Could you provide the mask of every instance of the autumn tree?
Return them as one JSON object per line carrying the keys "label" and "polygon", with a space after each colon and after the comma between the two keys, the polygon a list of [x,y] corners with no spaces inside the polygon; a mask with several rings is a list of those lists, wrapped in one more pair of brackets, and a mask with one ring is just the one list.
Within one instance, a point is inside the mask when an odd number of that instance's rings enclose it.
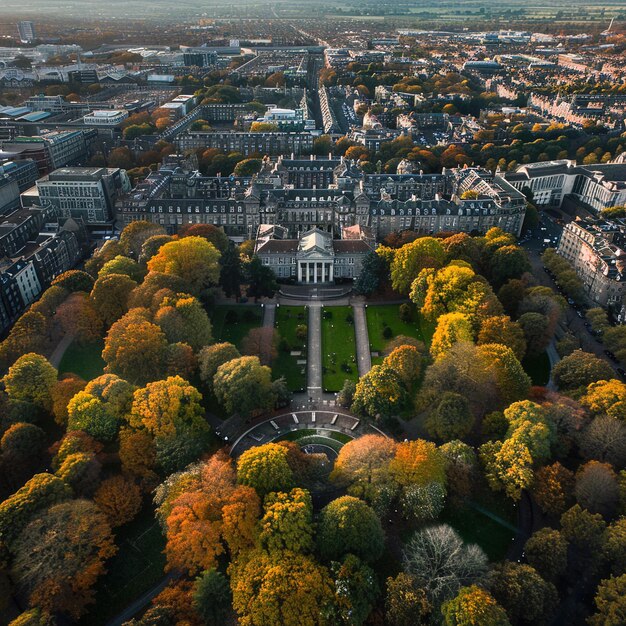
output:
{"label": "autumn tree", "polygon": [[533,459],[527,446],[521,440],[510,438],[503,441],[496,441],[483,444],[479,449],[480,458],[484,468],[485,476],[491,488],[495,490],[504,490],[507,495],[516,500],[520,499],[522,490],[531,486],[533,479]]}
{"label": "autumn tree", "polygon": [[587,386],[598,381],[607,381],[614,377],[613,371],[606,361],[597,357],[593,354],[585,352],[581,350],[576,350],[564,358],[555,365],[552,372],[555,383],[559,389],[568,390],[573,390]]}
{"label": "autumn tree", "polygon": [[271,553],[284,550],[305,553],[310,552],[313,542],[313,511],[311,497],[308,491],[296,487],[288,493],[282,492],[273,492],[268,494],[264,501],[264,514],[260,521],[259,544]]}
{"label": "autumn tree", "polygon": [[20,534],[14,546],[14,557],[12,573],[20,590],[29,598],[30,603],[52,613],[57,612],[67,613],[76,620],[83,613],[86,605],[93,601],[94,595],[93,586],[101,574],[105,572],[105,563],[117,550],[106,518],[93,503],[83,500],[73,500],[52,506],[33,520]]}
{"label": "autumn tree", "polygon": [[609,416],[626,422],[626,384],[613,378],[594,382],[588,385],[585,393],[580,399],[581,404],[587,408],[593,415],[605,414]]}
{"label": "autumn tree", "polygon": [[606,463],[601,463],[597,461],[590,461],[578,468],[576,475],[575,495],[577,502],[584,508],[593,513],[599,513],[606,518],[610,517],[616,510],[619,500],[619,488],[616,475],[611,465]]}
{"label": "autumn tree", "polygon": [[40,408],[47,410],[52,409],[52,392],[57,380],[57,371],[44,356],[34,353],[28,353],[18,358],[8,371],[3,380],[6,392],[11,400],[29,402]]}
{"label": "autumn tree", "polygon": [[253,356],[258,357],[261,364],[265,366],[270,366],[278,355],[279,336],[277,331],[270,327],[262,326],[260,327],[252,328],[243,339],[241,345],[242,354],[249,356]]}
{"label": "autumn tree", "polygon": [[558,462],[542,467],[536,473],[535,479],[532,489],[533,497],[542,510],[547,513],[553,515],[560,515],[573,503],[574,478],[574,474]]}
{"label": "autumn tree", "polygon": [[389,479],[389,465],[395,453],[396,443],[393,439],[378,435],[365,435],[350,441],[341,448],[330,476],[331,480],[342,486],[348,486],[348,492],[352,495],[359,497],[371,502],[377,489]]}
{"label": "autumn tree", "polygon": [[612,577],[602,580],[598,586],[594,601],[598,611],[588,619],[591,626],[618,626],[626,620],[626,574],[616,577]]}
{"label": "autumn tree", "polygon": [[173,236],[162,234],[160,235],[154,235],[145,240],[141,248],[141,253],[138,260],[143,266],[147,266],[148,261],[157,254],[161,247],[167,243],[174,240]]}
{"label": "autumn tree", "polygon": [[219,264],[220,254],[213,244],[202,237],[192,236],[167,243],[160,248],[158,252],[148,263],[148,270],[174,275],[183,279],[188,286],[190,294],[199,295],[211,284],[217,284],[219,277]]}
{"label": "autumn tree", "polygon": [[526,342],[522,328],[515,322],[511,321],[510,317],[506,316],[494,316],[483,319],[477,339],[477,344],[500,344],[509,347],[514,353],[516,357],[520,360],[524,357],[526,350]]}
{"label": "autumn tree", "polygon": [[444,524],[424,528],[416,532],[405,546],[403,556],[403,569],[407,574],[415,576],[421,581],[431,603],[437,605],[455,596],[463,586],[472,584],[487,571],[487,558],[481,549],[475,544],[465,545],[457,533],[449,526]]}
{"label": "autumn tree", "polygon": [[618,575],[626,570],[626,516],[622,516],[610,524],[607,528],[605,538],[604,553],[606,560],[614,574]]}
{"label": "autumn tree", "polygon": [[21,486],[26,478],[32,475],[33,471],[41,462],[40,454],[44,445],[46,437],[44,430],[33,424],[22,422],[17,422],[8,427],[0,439],[0,467],[5,478],[12,488]]}
{"label": "autumn tree", "polygon": [[85,293],[74,293],[69,296],[65,302],[58,307],[55,318],[60,324],[66,334],[73,335],[76,341],[80,343],[86,343],[98,340],[102,335],[102,331],[103,323],[92,302]]}
{"label": "autumn tree", "polygon": [[141,490],[134,482],[121,475],[116,475],[103,481],[94,494],[94,502],[107,517],[111,526],[115,527],[123,525],[135,518],[141,508],[142,500]]}
{"label": "autumn tree", "polygon": [[475,585],[460,588],[457,596],[443,604],[441,610],[443,617],[443,625],[448,626],[511,626],[505,610],[501,607],[490,593]]}
{"label": "autumn tree", "polygon": [[321,511],[317,536],[318,547],[322,557],[327,560],[336,560],[348,553],[353,554],[368,562],[376,561],[383,553],[385,537],[380,522],[373,509],[360,499],[350,496],[343,496],[331,502]]}
{"label": "autumn tree", "polygon": [[273,408],[274,400],[271,383],[271,371],[269,367],[261,365],[258,357],[250,356],[246,356],[231,360],[219,366],[213,380],[213,389],[216,397],[222,406],[230,413],[238,413],[246,417]]}
{"label": "autumn tree", "polygon": [[392,350],[382,363],[387,367],[396,372],[401,381],[407,389],[411,389],[414,384],[419,380],[422,369],[423,356],[416,346],[408,345],[403,345]]}
{"label": "autumn tree", "polygon": [[626,466],[626,424],[622,421],[606,415],[598,415],[579,435],[580,452],[584,458],[608,462],[618,467]]}
{"label": "autumn tree", "polygon": [[420,577],[401,572],[394,578],[388,578],[386,584],[385,616],[390,626],[425,626],[430,623],[430,616],[432,608],[425,591],[420,584]]}
{"label": "autumn tree", "polygon": [[250,626],[260,626],[272,624],[281,624],[285,626],[315,626],[320,624],[320,616],[328,613],[333,601],[333,584],[327,569],[317,564],[311,557],[288,552],[284,552],[276,556],[257,550],[250,553],[240,561],[233,564],[231,574],[231,587],[233,594],[233,606],[239,617],[239,624]]}
{"label": "autumn tree", "polygon": [[406,391],[398,374],[387,365],[374,365],[369,372],[360,378],[357,384],[352,405],[352,410],[360,415],[367,416],[372,419],[391,415],[402,407],[406,399]]}
{"label": "autumn tree", "polygon": [[152,486],[156,483],[157,475],[155,471],[156,463],[156,448],[154,444],[154,440],[148,432],[143,430],[138,431],[130,428],[121,428],[119,435],[119,457],[123,470],[131,475],[140,479],[144,485],[148,487]]}
{"label": "autumn tree", "polygon": [[223,255],[231,243],[223,228],[210,224],[192,224],[182,228],[180,234],[181,238],[197,236],[198,237],[202,237],[214,245],[217,250]]}
{"label": "autumn tree", "polygon": [[105,340],[105,345],[102,355],[104,360],[107,364],[106,370],[134,383],[141,384],[159,378],[162,374],[164,369],[167,346],[167,341],[160,327],[150,322],[146,310],[133,309],[112,325]]}
{"label": "autumn tree", "polygon": [[138,261],[144,243],[151,237],[165,234],[164,228],[157,224],[145,221],[134,221],[126,226],[122,231],[119,242],[121,247],[126,254]]}
{"label": "autumn tree", "polygon": [[391,266],[391,277],[393,289],[402,294],[408,294],[412,283],[422,269],[431,267],[436,268],[441,266],[445,258],[445,251],[439,240],[431,237],[423,237],[405,245],[396,251]]}
{"label": "autumn tree", "polygon": [[128,306],[130,294],[138,284],[126,275],[118,274],[110,274],[96,280],[90,295],[90,298],[95,310],[108,328],[128,311]]}
{"label": "autumn tree", "polygon": [[239,458],[237,464],[237,478],[239,483],[254,488],[260,497],[265,497],[268,493],[276,491],[287,491],[293,486],[294,480],[293,472],[288,462],[288,448],[275,443],[268,443],[245,451]]}
{"label": "autumn tree", "polygon": [[80,292],[90,293],[94,284],[94,280],[92,276],[86,272],[79,270],[69,270],[60,274],[52,281],[51,285],[60,287],[71,293]]}
{"label": "autumn tree", "polygon": [[196,298],[182,294],[177,294],[173,297],[167,297],[163,299],[157,312],[154,317],[154,322],[161,327],[166,336],[167,340],[171,343],[183,342],[187,344],[195,351],[199,350],[210,343],[212,339],[212,326],[205,309]]}
{"label": "autumn tree", "polygon": [[77,393],[68,404],[68,430],[80,430],[84,431],[96,439],[102,441],[110,441],[114,439],[117,434],[119,423],[118,419],[99,398],[84,390]]}
{"label": "autumn tree", "polygon": [[392,479],[402,486],[407,486],[416,484],[424,486],[432,482],[444,484],[445,478],[445,460],[436,447],[434,443],[419,439],[411,441],[402,442],[397,445],[394,457],[391,461],[389,467]]}

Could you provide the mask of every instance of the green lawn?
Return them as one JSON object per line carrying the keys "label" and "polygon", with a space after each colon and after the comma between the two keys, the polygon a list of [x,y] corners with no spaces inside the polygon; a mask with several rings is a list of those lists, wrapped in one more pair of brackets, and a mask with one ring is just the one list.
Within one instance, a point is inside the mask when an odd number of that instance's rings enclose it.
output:
{"label": "green lawn", "polygon": [[517,511],[512,502],[501,495],[487,492],[461,508],[446,507],[439,521],[449,524],[456,529],[466,543],[474,543],[480,546],[492,562],[505,558],[516,532],[517,518]]}
{"label": "green lawn", "polygon": [[532,385],[544,386],[548,383],[550,376],[550,360],[546,351],[537,356],[522,359],[522,366],[532,381]]}
{"label": "green lawn", "polygon": [[[431,341],[434,330],[434,324],[425,321],[412,304],[413,314],[413,320],[409,322],[402,321],[399,316],[399,305],[368,305],[366,311],[370,348],[372,352],[383,352],[387,343],[396,336],[403,335],[421,340],[428,345]],[[372,365],[379,364],[382,360],[382,356],[372,358]],[[391,336],[387,338],[383,334],[387,326],[391,332]]]}
{"label": "green lawn", "polygon": [[[296,335],[296,328],[300,325],[306,326],[308,322],[307,309],[302,306],[277,306],[276,311],[275,326],[281,339],[277,357],[274,361],[272,367],[275,378],[284,377],[290,389],[295,392],[302,391],[306,388],[306,363],[298,363],[298,361],[306,361],[307,339],[301,340]],[[291,355],[291,351],[301,352],[301,355]]]}
{"label": "green lawn", "polygon": [[155,519],[152,507],[147,506],[133,522],[121,528],[117,533],[116,543],[119,548],[118,552],[107,564],[108,573],[100,578],[96,586],[96,602],[79,623],[86,626],[101,625],[119,613],[144,593],[154,587],[164,576],[165,557],[163,553],[165,541],[158,523]]}
{"label": "green lawn", "polygon": [[324,391],[335,392],[341,390],[346,379],[358,381],[358,368],[356,360],[356,348],[354,324],[348,320],[352,319],[353,312],[351,306],[338,306],[336,307],[324,307],[322,311],[322,349],[323,383]]}
{"label": "green lawn", "polygon": [[213,327],[213,336],[216,342],[230,342],[240,348],[242,340],[252,328],[259,327],[262,323],[262,307],[254,305],[217,305],[212,312],[211,319]]}
{"label": "green lawn", "polygon": [[59,365],[59,374],[69,373],[73,373],[88,381],[99,376],[103,373],[105,363],[101,356],[104,345],[103,340],[82,345],[76,342],[71,343],[63,356]]}

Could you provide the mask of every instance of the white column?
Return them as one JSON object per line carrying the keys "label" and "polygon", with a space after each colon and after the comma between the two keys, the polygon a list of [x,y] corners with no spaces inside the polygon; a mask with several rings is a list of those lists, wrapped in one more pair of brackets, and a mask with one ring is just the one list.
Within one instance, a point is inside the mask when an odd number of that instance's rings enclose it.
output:
{"label": "white column", "polygon": [[310,262],[307,262],[306,265],[306,281],[307,283],[311,281],[311,273]]}
{"label": "white column", "polygon": [[331,261],[330,265],[329,282],[333,282],[334,278],[334,262]]}
{"label": "white column", "polygon": [[302,282],[302,265],[300,261],[298,261],[297,264],[297,268],[298,282]]}
{"label": "white column", "polygon": [[317,271],[318,267],[318,263],[316,262],[313,264],[314,268],[314,283],[317,283],[318,281],[318,275]]}

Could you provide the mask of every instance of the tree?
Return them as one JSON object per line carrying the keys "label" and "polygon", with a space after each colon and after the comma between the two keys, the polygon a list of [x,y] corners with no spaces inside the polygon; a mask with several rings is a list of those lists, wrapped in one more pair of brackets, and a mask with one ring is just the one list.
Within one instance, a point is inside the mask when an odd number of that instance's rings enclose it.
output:
{"label": "tree", "polygon": [[107,517],[111,526],[115,527],[123,525],[133,520],[141,508],[142,502],[141,490],[136,483],[121,475],[117,475],[103,481],[95,493],[94,498],[94,502]]}
{"label": "tree", "polygon": [[60,287],[72,293],[79,292],[83,292],[90,293],[94,284],[94,280],[92,276],[86,272],[79,270],[70,270],[60,274],[52,281],[51,285]]}
{"label": "tree", "polygon": [[260,297],[273,297],[278,288],[274,273],[269,267],[263,265],[260,259],[255,255],[249,263],[245,267],[245,277],[249,285],[247,291],[247,295],[254,298],[256,303]]}
{"label": "tree", "polygon": [[401,572],[394,578],[388,578],[386,584],[387,589],[385,605],[385,613],[387,621],[393,626],[425,626],[431,622],[429,618],[432,608],[425,591],[420,585],[420,579],[416,576]]}
{"label": "tree", "polygon": [[99,398],[98,398],[84,390],[77,393],[68,404],[68,430],[80,430],[84,431],[99,441],[111,441],[116,437],[119,425],[118,419]]}
{"label": "tree", "polygon": [[29,599],[30,603],[46,611],[67,613],[76,620],[82,614],[86,605],[93,601],[94,593],[92,586],[105,570],[105,563],[116,551],[113,536],[105,517],[94,504],[84,500],[73,500],[52,506],[32,521],[21,533],[14,546],[14,558],[12,572],[18,586]]}
{"label": "tree", "polygon": [[353,555],[348,554],[342,562],[334,562],[331,566],[331,573],[334,579],[335,593],[335,612],[334,619],[340,623],[350,626],[358,626],[364,623],[370,613],[379,593],[379,589],[374,570]]}
{"label": "tree", "polygon": [[212,456],[207,462],[193,466],[185,472],[173,476],[157,490],[158,517],[165,521],[167,542],[165,550],[169,569],[183,569],[193,575],[217,565],[217,558],[228,548],[234,560],[242,550],[249,550],[254,542],[260,509],[259,499],[252,488],[237,484],[231,460],[222,452]]}
{"label": "tree", "polygon": [[608,462],[619,468],[626,466],[626,423],[605,415],[599,415],[584,430],[579,438],[580,450],[584,458]]}
{"label": "tree", "polygon": [[431,237],[422,237],[398,249],[391,264],[391,277],[393,289],[402,294],[408,294],[412,283],[422,269],[432,267],[436,268],[442,266],[445,256],[445,252],[439,240]]}
{"label": "tree", "polygon": [[141,479],[146,486],[152,486],[156,482],[157,476],[154,470],[156,463],[156,450],[153,439],[148,432],[142,430],[138,431],[128,428],[121,428],[119,436],[119,456],[123,471]]}
{"label": "tree", "polygon": [[600,514],[595,514],[581,508],[577,503],[561,516],[561,533],[574,549],[574,558],[570,563],[570,571],[579,573],[586,572],[594,573],[602,557],[602,550],[605,538],[606,525]]}
{"label": "tree", "polygon": [[215,246],[202,237],[185,237],[185,238],[167,243],[161,247],[156,255],[152,257],[148,263],[148,270],[176,276],[184,280],[192,295],[200,295],[210,284],[217,284],[219,277],[219,260],[221,255]]}
{"label": "tree", "polygon": [[532,271],[526,251],[517,245],[507,245],[499,248],[493,253],[490,263],[491,274],[494,281],[498,284],[503,284],[509,279],[514,278],[518,278],[526,272]]}
{"label": "tree", "polygon": [[533,624],[549,623],[558,601],[558,595],[554,584],[544,581],[541,577],[531,566],[507,561],[495,565],[489,576],[487,586],[498,603],[504,607],[509,618],[513,624],[523,622]]}
{"label": "tree", "polygon": [[476,480],[478,467],[477,456],[473,448],[467,444],[457,440],[454,440],[442,445],[439,450],[445,461],[446,486],[451,497],[452,504],[457,506],[463,503],[472,493]]}
{"label": "tree", "polygon": [[227,342],[223,342],[203,347],[198,356],[198,360],[199,374],[202,381],[209,389],[212,389],[213,379],[219,367],[231,360],[240,358],[241,354],[233,344]]}
{"label": "tree", "polygon": [[327,569],[317,564],[311,557],[285,552],[275,556],[257,550],[248,554],[245,559],[234,563],[231,575],[231,587],[233,594],[233,607],[238,614],[240,624],[250,626],[262,626],[272,624],[280,624],[284,626],[315,626],[321,623],[322,618],[330,609],[333,599],[333,584]]}
{"label": "tree", "polygon": [[365,255],[362,262],[361,270],[358,277],[354,283],[354,289],[357,294],[368,296],[377,291],[388,272],[388,267],[384,259],[373,250]]}
{"label": "tree", "polygon": [[105,340],[105,345],[102,356],[107,365],[106,370],[134,383],[141,384],[158,378],[163,375],[167,346],[167,340],[160,327],[148,321],[148,316],[139,309],[133,309],[112,325]]}
{"label": "tree", "polygon": [[8,371],[3,380],[6,392],[11,400],[29,402],[43,409],[48,410],[52,409],[52,392],[57,380],[57,371],[48,361],[45,357],[34,353],[28,353],[18,358]]}
{"label": "tree", "polygon": [[371,562],[378,560],[383,553],[385,537],[379,520],[372,508],[360,499],[350,496],[343,496],[331,502],[321,510],[317,538],[318,545],[321,556],[326,560],[336,560],[349,553],[357,556],[364,561]]}
{"label": "tree", "polygon": [[95,341],[101,338],[103,322],[100,318],[87,294],[83,293],[74,293],[69,296],[66,301],[59,306],[55,315],[55,321],[58,321],[66,334],[73,335],[76,341],[82,344]]}
{"label": "tree", "polygon": [[44,445],[46,437],[45,432],[36,425],[24,422],[17,422],[8,427],[0,439],[0,459],[2,471],[8,481],[16,487],[21,486],[26,478],[30,476],[41,460],[40,455]]}
{"label": "tree", "polygon": [[477,341],[478,344],[499,344],[509,347],[514,353],[519,361],[524,357],[526,350],[526,342],[522,328],[508,316],[492,316],[484,319],[481,325]]}
{"label": "tree", "polygon": [[445,626],[510,626],[506,612],[496,601],[490,593],[475,585],[467,587],[462,587],[456,597],[444,603],[441,609]]}
{"label": "tree", "polygon": [[446,492],[442,484],[437,482],[432,482],[426,485],[413,484],[405,487],[402,492],[400,502],[404,518],[416,521],[422,523],[434,520],[440,515],[444,507]]}
{"label": "tree", "polygon": [[595,382],[588,385],[586,392],[580,399],[581,404],[589,409],[593,415],[604,414],[609,416],[626,422],[626,384],[615,379],[608,379]]}
{"label": "tree", "polygon": [[349,409],[353,403],[354,395],[356,392],[356,382],[350,379],[346,379],[343,384],[342,388],[337,395],[336,400],[336,404],[340,407]]}
{"label": "tree", "polygon": [[230,242],[226,249],[222,253],[220,260],[220,273],[219,284],[227,297],[233,296],[237,298],[241,295],[241,286],[242,278],[241,261],[239,253],[233,242]]}
{"label": "tree", "polygon": [[524,370],[521,364],[509,347],[499,344],[485,344],[477,347],[477,355],[489,373],[497,388],[500,402],[507,404],[527,397],[531,384],[531,380]]}
{"label": "tree", "polygon": [[161,226],[152,222],[142,221],[134,221],[127,225],[123,230],[120,236],[120,244],[125,253],[135,259],[138,260],[141,253],[143,244],[151,237],[161,235],[165,235],[165,229]]}
{"label": "tree", "polygon": [[554,581],[560,577],[565,571],[567,567],[567,541],[558,530],[554,530],[550,528],[544,528],[537,531],[529,538],[524,547],[525,554],[529,564],[545,579],[550,581]]}
{"label": "tree", "polygon": [[348,492],[352,495],[371,501],[377,488],[389,479],[389,464],[395,453],[396,443],[393,439],[378,435],[365,435],[350,441],[341,448],[330,476],[330,480],[342,486],[348,486]]}
{"label": "tree", "polygon": [[270,366],[277,356],[278,352],[279,337],[278,333],[274,328],[265,326],[252,328],[243,339],[241,345],[243,355],[258,357],[262,365],[266,366]]}
{"label": "tree", "polygon": [[71,487],[74,493],[78,497],[90,497],[95,490],[100,479],[101,465],[93,452],[78,452],[67,454],[59,464],[55,474]]}
{"label": "tree", "polygon": [[161,327],[169,343],[174,343],[184,342],[196,351],[212,342],[212,326],[209,318],[204,308],[196,298],[185,294],[176,294],[176,296],[167,297],[163,299],[157,312],[154,317],[154,322]]}
{"label": "tree", "polygon": [[597,357],[593,354],[585,352],[581,350],[576,350],[564,358],[555,365],[552,372],[555,384],[562,390],[574,390],[582,387],[586,387],[598,381],[609,381],[614,375],[613,370],[606,361]]}
{"label": "tree", "polygon": [[526,312],[519,317],[518,322],[524,332],[527,346],[527,356],[536,356],[543,353],[550,341],[552,335],[548,318],[543,314],[535,312]]}
{"label": "tree", "polygon": [[[211,224],[194,224],[183,227],[180,236],[183,237],[198,236],[204,238],[215,246],[215,247],[223,256],[229,248],[235,249],[234,246],[222,228]],[[220,263],[224,260],[221,257]]]}
{"label": "tree", "polygon": [[479,450],[480,459],[484,467],[485,476],[491,488],[495,490],[504,490],[508,496],[515,500],[520,500],[522,490],[531,486],[533,479],[533,459],[527,446],[521,440],[510,438],[503,442],[499,441],[484,443]]}
{"label": "tree", "polygon": [[450,526],[444,524],[427,527],[415,533],[405,546],[403,557],[403,568],[405,572],[418,578],[422,583],[430,602],[436,606],[457,594],[462,586],[471,584],[487,571],[487,558],[481,549],[475,544],[465,545],[460,537]]}
{"label": "tree", "polygon": [[412,441],[405,441],[397,445],[394,458],[390,462],[389,468],[392,478],[400,485],[404,487],[412,485],[424,486],[434,482],[444,484],[445,478],[445,460],[436,447],[434,443],[419,439]]}
{"label": "tree", "polygon": [[536,473],[532,489],[533,497],[542,510],[551,515],[560,515],[573,503],[574,476],[572,472],[557,462],[556,463],[540,468]]}
{"label": "tree", "polygon": [[283,550],[299,553],[309,553],[313,543],[313,510],[311,497],[308,491],[296,487],[288,493],[282,492],[273,492],[268,494],[264,501],[264,514],[260,522],[259,542],[261,546],[271,553]]}
{"label": "tree", "polygon": [[594,461],[589,461],[578,469],[576,476],[575,494],[578,503],[583,507],[593,513],[599,513],[605,517],[610,517],[615,511],[619,501],[619,489],[616,475],[611,465]]}
{"label": "tree", "polygon": [[258,173],[261,170],[263,163],[261,159],[244,159],[235,166],[234,171],[235,176],[245,176],[243,177],[251,176]]}
{"label": "tree", "polygon": [[626,621],[626,573],[618,577],[612,577],[602,580],[598,586],[597,592],[594,600],[597,608],[597,613],[588,619],[591,626],[618,626]]}
{"label": "tree", "polygon": [[214,568],[205,571],[197,577],[194,583],[193,600],[194,608],[200,617],[207,626],[222,626],[227,620],[231,607],[232,598],[229,586],[228,579],[220,572]]}
{"label": "tree", "polygon": [[96,280],[90,296],[93,305],[100,318],[104,321],[105,325],[109,327],[123,316],[128,310],[128,304],[131,292],[138,284],[128,276],[120,274],[110,274]]}
{"label": "tree", "polygon": [[463,439],[470,433],[474,423],[474,419],[471,413],[468,401],[462,395],[452,392],[445,392],[437,405],[430,413],[427,418],[426,425],[428,432],[433,437],[445,441],[449,441],[455,439]]}
{"label": "tree", "polygon": [[148,261],[154,256],[155,256],[163,245],[174,240],[172,236],[163,234],[161,235],[154,235],[145,240],[141,248],[141,253],[138,260],[142,265],[147,266]]}
{"label": "tree", "polygon": [[361,415],[376,419],[380,416],[389,416],[401,408],[406,398],[406,393],[398,374],[385,365],[374,365],[369,372],[360,378],[357,384],[352,405],[352,410]]}
{"label": "tree", "polygon": [[216,398],[229,413],[238,413],[245,417],[273,408],[274,402],[271,384],[271,371],[269,367],[261,365],[258,357],[250,356],[245,356],[227,362],[219,366],[213,380],[213,388]]}
{"label": "tree", "polygon": [[610,565],[613,573],[619,575],[626,570],[626,517],[622,516],[607,527],[604,549],[605,558]]}
{"label": "tree", "polygon": [[275,443],[269,443],[245,451],[238,459],[237,468],[237,478],[239,483],[254,488],[261,497],[265,497],[268,493],[278,491],[287,491],[293,486],[294,480],[293,473],[287,459],[288,448]]}
{"label": "tree", "polygon": [[450,313],[439,316],[436,328],[432,338],[430,350],[431,355],[435,360],[445,355],[450,349],[452,345],[460,341],[473,341],[474,335],[471,322],[468,316],[462,313]]}

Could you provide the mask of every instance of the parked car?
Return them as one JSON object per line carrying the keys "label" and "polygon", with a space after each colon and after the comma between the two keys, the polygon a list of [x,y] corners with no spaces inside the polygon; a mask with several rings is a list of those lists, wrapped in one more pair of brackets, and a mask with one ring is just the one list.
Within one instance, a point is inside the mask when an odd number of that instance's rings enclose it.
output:
{"label": "parked car", "polygon": [[618,360],[614,353],[613,353],[609,350],[605,350],[604,352],[606,356],[614,362],[618,362]]}

